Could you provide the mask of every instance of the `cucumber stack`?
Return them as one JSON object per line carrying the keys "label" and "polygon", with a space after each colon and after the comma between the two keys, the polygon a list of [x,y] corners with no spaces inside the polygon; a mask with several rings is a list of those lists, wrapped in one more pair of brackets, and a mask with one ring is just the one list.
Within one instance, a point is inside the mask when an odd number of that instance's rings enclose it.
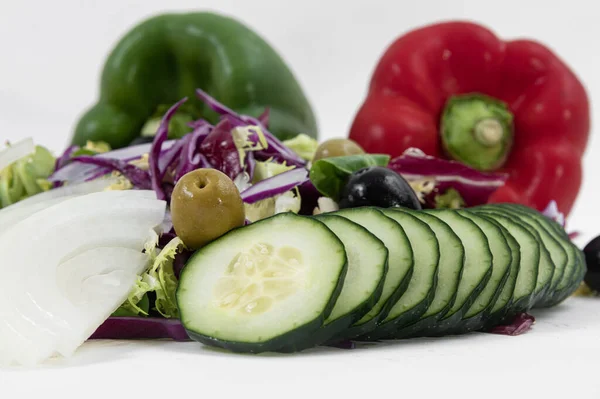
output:
{"label": "cucumber stack", "polygon": [[188,262],[181,275],[177,296],[182,322],[191,339],[238,352],[293,352],[346,340],[385,340],[429,336],[440,336],[486,330],[535,307],[552,307],[563,301],[579,287],[586,270],[582,252],[571,241],[562,227],[533,209],[514,204],[496,204],[458,210],[430,210],[416,211],[403,208],[351,208],[313,217],[301,216],[290,213],[280,214],[232,231],[196,252]]}

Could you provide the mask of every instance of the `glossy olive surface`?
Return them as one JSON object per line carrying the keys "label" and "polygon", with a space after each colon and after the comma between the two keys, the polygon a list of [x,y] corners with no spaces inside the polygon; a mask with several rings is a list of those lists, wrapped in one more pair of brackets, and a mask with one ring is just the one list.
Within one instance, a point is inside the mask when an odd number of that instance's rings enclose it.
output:
{"label": "glossy olive surface", "polygon": [[197,249],[203,246],[234,228],[244,225],[245,217],[243,202],[236,186],[225,174],[215,169],[197,169],[183,176],[176,184],[173,193],[170,207],[173,226],[176,233],[190,249]]}
{"label": "glossy olive surface", "polygon": [[583,251],[585,256],[587,271],[584,280],[586,284],[590,288],[595,291],[600,292],[600,235],[592,240],[585,246]]}
{"label": "glossy olive surface", "polygon": [[352,140],[341,138],[337,138],[324,141],[318,146],[312,161],[314,161],[325,158],[360,154],[364,154],[365,152],[357,143]]}
{"label": "glossy olive surface", "polygon": [[340,208],[351,208],[365,206],[373,206],[385,208],[396,207],[403,207],[418,210],[422,209],[421,205],[414,191],[406,180],[396,172],[384,167],[373,166],[361,169],[351,175],[342,193],[340,202],[339,204]]}

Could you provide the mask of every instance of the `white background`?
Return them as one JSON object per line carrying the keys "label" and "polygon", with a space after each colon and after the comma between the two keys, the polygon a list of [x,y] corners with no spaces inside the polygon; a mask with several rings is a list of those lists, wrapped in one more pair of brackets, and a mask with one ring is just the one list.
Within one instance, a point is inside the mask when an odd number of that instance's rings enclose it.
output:
{"label": "white background", "polygon": [[[593,1],[401,1],[226,0],[164,1],[20,1],[0,0],[0,141],[30,137],[58,152],[66,145],[79,115],[96,100],[100,70],[107,54],[121,35],[142,19],[157,13],[180,10],[213,10],[238,17],[266,38],[285,58],[303,86],[317,113],[322,138],[346,135],[353,118],[364,97],[371,72],[386,46],[402,33],[423,24],[451,19],[468,19],[490,26],[498,35],[508,38],[527,37],[541,40],[566,60],[587,86],[593,106],[600,95],[600,28]],[[202,356],[189,355],[190,346],[145,348],[124,346],[124,351],[84,347],[80,368],[53,369],[31,374],[0,374],[0,387],[5,377],[24,389],[42,389],[53,381],[63,381],[76,390],[78,381],[89,383],[92,394],[111,387],[111,381],[126,382],[142,396],[150,393],[148,384],[158,388],[188,386],[187,394],[205,398],[207,388],[222,384],[222,395],[247,389],[246,396],[266,397],[270,387],[278,387],[283,397],[299,393],[320,398],[320,393],[371,396],[383,388],[396,397],[414,393],[424,396],[445,391],[447,396],[488,396],[503,392],[516,399],[534,391],[553,398],[569,391],[573,397],[581,380],[598,368],[594,363],[600,356],[600,331],[598,327],[598,310],[590,306],[572,307],[548,317],[546,325],[541,319],[536,331],[527,336],[508,340],[487,336],[445,340],[430,345],[404,344],[392,348],[350,355],[303,356],[293,360],[239,358],[204,351]],[[598,205],[597,170],[600,165],[600,141],[594,126],[598,113],[594,108],[590,141],[584,164],[585,182],[569,222],[570,228],[582,231],[581,246],[600,231],[596,210]],[[592,377],[586,383],[588,396],[598,384]],[[311,380],[327,383],[323,388],[312,388]],[[169,380],[160,377],[163,367],[168,368]],[[98,363],[94,362],[97,353],[104,353]],[[115,367],[107,356],[115,356]]]}

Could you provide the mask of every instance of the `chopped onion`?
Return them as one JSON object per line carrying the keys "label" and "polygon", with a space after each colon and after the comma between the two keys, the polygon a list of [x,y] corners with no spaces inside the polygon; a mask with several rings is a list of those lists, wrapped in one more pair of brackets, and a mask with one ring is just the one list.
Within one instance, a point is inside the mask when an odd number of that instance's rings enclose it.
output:
{"label": "chopped onion", "polygon": [[0,363],[29,365],[38,364],[54,354],[69,356],[125,301],[137,275],[147,268],[148,257],[142,253],[145,242],[163,221],[167,203],[157,200],[153,191],[125,190],[99,192],[70,198],[40,210],[6,229],[0,241],[0,250],[3,255],[0,299]]}
{"label": "chopped onion", "polygon": [[72,198],[83,195],[102,191],[109,186],[118,182],[118,178],[110,177],[111,178],[102,179],[71,185],[64,186],[40,193],[4,208],[0,210],[0,234],[17,222],[41,210]]}
{"label": "chopped onion", "polygon": [[35,151],[35,146],[31,138],[27,138],[14,144],[12,144],[8,147],[0,152],[0,171],[15,162],[27,156],[32,155]]}

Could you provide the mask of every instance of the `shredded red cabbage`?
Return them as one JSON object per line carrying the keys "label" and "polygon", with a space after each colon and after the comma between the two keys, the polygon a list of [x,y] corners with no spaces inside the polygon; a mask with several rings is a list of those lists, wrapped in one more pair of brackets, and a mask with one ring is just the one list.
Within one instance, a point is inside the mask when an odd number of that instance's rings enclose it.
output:
{"label": "shredded red cabbage", "polygon": [[322,195],[316,188],[313,184],[309,178],[307,181],[298,186],[299,193],[301,198],[301,208],[298,214],[305,215],[312,215],[314,210],[318,205],[318,200]]}
{"label": "shredded red cabbage", "polygon": [[177,341],[189,341],[190,339],[184,328],[179,320],[154,317],[110,317],[95,331],[89,339],[171,339]]}
{"label": "shredded red cabbage", "polygon": [[240,115],[224,105],[220,103],[205,92],[197,88],[196,93],[200,99],[206,103],[211,109],[223,116],[227,116],[230,121],[237,121],[236,126],[241,126],[254,125],[258,126],[262,129],[269,147],[263,151],[256,152],[256,160],[265,160],[271,158],[280,162],[284,161],[291,165],[302,166],[306,165],[306,161],[290,149],[285,146],[282,142],[269,132],[266,126],[259,119],[245,115]]}
{"label": "shredded red cabbage", "polygon": [[284,193],[304,183],[309,179],[308,174],[308,170],[304,168],[295,168],[266,179],[254,184],[242,192],[241,196],[244,202],[249,204]]}
{"label": "shredded red cabbage", "polygon": [[270,114],[270,109],[268,108],[266,108],[263,112],[258,118],[258,120],[263,126],[268,127]]}
{"label": "shredded red cabbage", "polygon": [[177,111],[180,106],[187,101],[187,97],[179,101],[170,108],[163,117],[151,146],[149,154],[149,174],[150,176],[152,189],[156,192],[158,200],[167,200],[162,184],[162,175],[159,168],[159,163],[160,155],[163,143],[168,139],[168,127],[171,119]]}
{"label": "shredded red cabbage", "polygon": [[441,159],[426,155],[420,149],[410,148],[402,155],[391,160],[388,167],[402,175],[407,181],[426,180],[433,180],[437,193],[442,194],[449,188],[453,188],[458,191],[468,207],[485,204],[494,192],[505,183],[508,178],[508,174],[483,173],[458,162]]}
{"label": "shredded red cabbage", "polygon": [[64,151],[62,155],[57,158],[55,162],[55,166],[54,171],[58,170],[65,166],[70,162],[72,154],[80,148],[79,146],[75,145],[71,145]]}
{"label": "shredded red cabbage", "polygon": [[520,335],[525,333],[530,330],[532,326],[535,322],[535,318],[531,315],[527,313],[520,313],[514,317],[514,318],[509,324],[501,325],[494,327],[487,332],[494,334],[514,336]]}
{"label": "shredded red cabbage", "polygon": [[150,189],[151,187],[150,177],[148,172],[133,165],[125,161],[114,159],[101,158],[93,156],[78,156],[71,159],[75,162],[80,162],[86,164],[91,164],[99,166],[107,170],[114,170],[119,172],[131,182],[134,187],[141,189]]}
{"label": "shredded red cabbage", "polygon": [[202,153],[211,165],[225,174],[233,180],[237,176],[243,171],[236,145],[235,145],[231,131],[234,127],[229,119],[223,119],[213,128],[209,135],[205,138],[200,146]]}

